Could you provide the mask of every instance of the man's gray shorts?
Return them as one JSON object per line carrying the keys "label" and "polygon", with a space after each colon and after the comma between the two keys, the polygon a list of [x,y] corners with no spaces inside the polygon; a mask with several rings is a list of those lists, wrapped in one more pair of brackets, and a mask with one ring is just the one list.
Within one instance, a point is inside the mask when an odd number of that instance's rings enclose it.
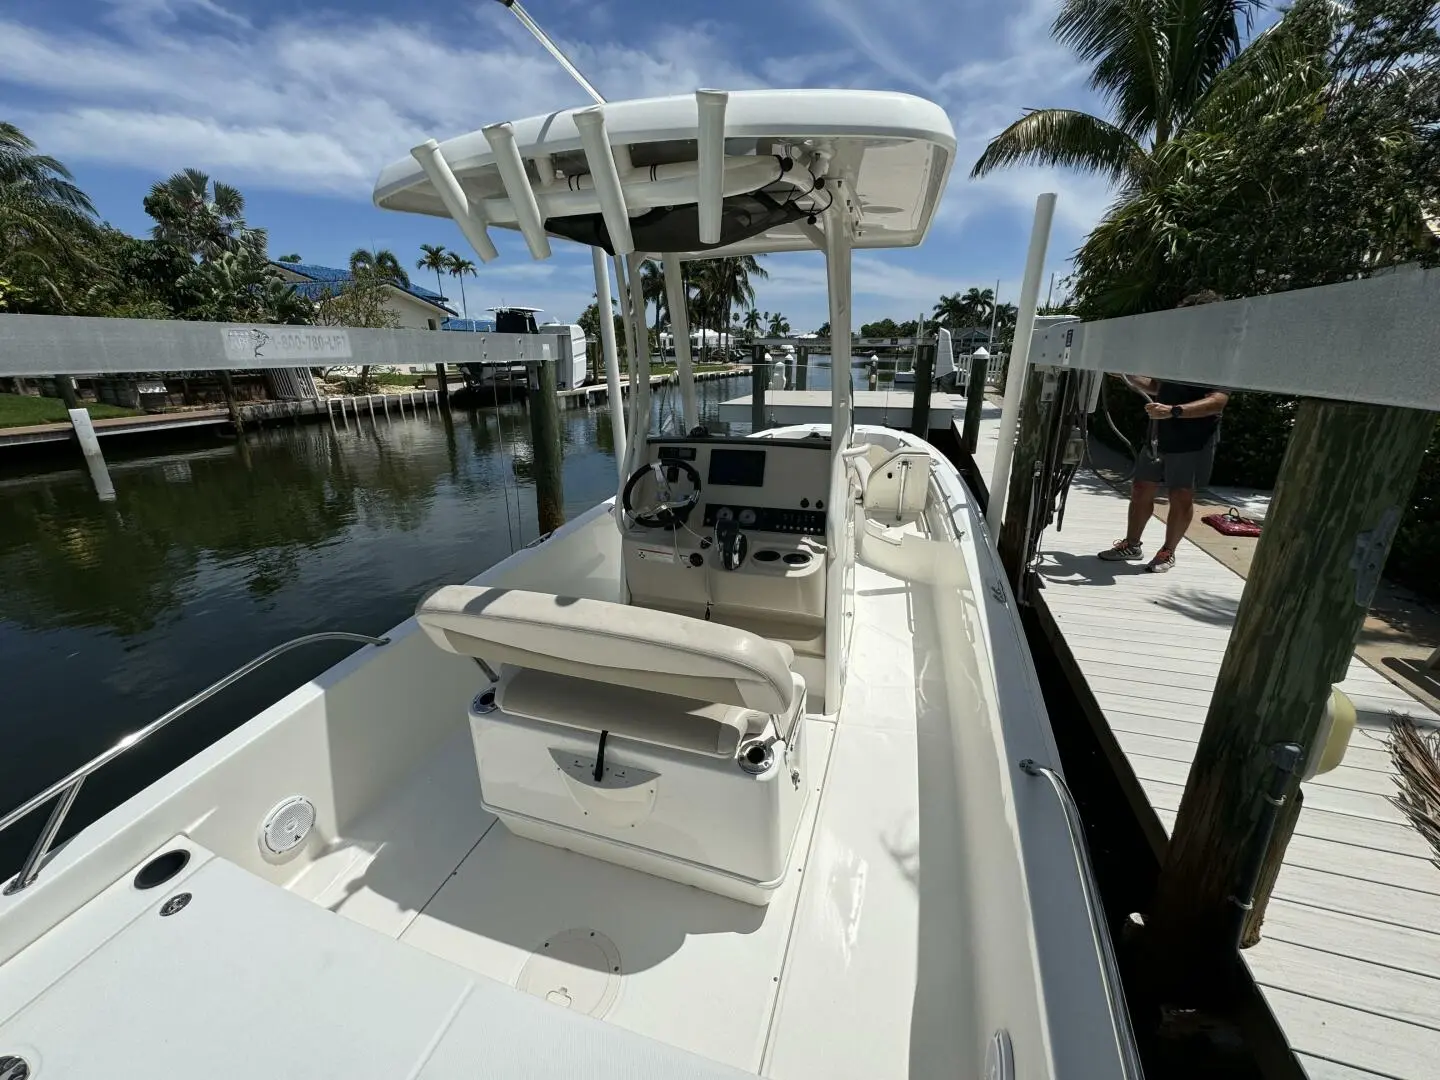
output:
{"label": "man's gray shorts", "polygon": [[1149,445],[1142,449],[1136,468],[1134,480],[1162,484],[1168,489],[1197,489],[1209,483],[1215,452],[1215,444],[1212,440],[1205,448],[1195,451],[1173,452],[1161,451],[1158,458],[1152,455]]}

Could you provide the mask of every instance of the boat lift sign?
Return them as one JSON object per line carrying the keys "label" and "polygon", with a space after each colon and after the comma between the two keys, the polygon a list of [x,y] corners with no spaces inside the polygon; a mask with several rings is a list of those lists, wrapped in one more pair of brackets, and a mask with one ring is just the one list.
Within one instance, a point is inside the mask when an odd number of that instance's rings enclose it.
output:
{"label": "boat lift sign", "polygon": [[246,327],[228,327],[221,331],[226,359],[234,361],[312,361],[321,364],[352,357],[349,333],[342,328],[267,325]]}

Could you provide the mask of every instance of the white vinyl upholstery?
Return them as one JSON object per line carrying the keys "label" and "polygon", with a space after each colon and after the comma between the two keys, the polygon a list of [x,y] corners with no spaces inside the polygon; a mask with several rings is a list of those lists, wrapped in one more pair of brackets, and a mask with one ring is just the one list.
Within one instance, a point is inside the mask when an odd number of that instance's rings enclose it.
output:
{"label": "white vinyl upholstery", "polygon": [[439,589],[420,602],[416,619],[429,637],[446,650],[490,662],[683,698],[696,702],[737,706],[772,715],[787,714],[796,695],[788,655],[780,646],[757,635],[729,626],[647,608],[519,590],[453,585]]}
{"label": "white vinyl upholstery", "polygon": [[[745,736],[760,734],[771,720],[770,715],[757,710],[655,694],[625,686],[598,684],[544,671],[506,667],[499,686],[496,703],[506,714],[596,733],[606,731],[652,745],[726,758],[733,757]],[[792,675],[795,689],[792,711],[800,706],[805,686],[798,675]],[[788,717],[778,727],[788,729]]]}

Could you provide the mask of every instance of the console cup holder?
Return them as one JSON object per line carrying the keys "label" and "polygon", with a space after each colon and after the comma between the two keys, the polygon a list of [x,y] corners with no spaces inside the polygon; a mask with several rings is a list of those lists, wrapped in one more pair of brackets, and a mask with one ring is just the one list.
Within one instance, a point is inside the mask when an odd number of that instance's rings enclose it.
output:
{"label": "console cup holder", "polygon": [[777,561],[780,557],[780,553],[772,549],[764,549],[754,553],[752,557],[754,561],[767,563]]}
{"label": "console cup holder", "polygon": [[811,561],[811,557],[808,553],[802,552],[794,552],[784,555],[783,560],[787,565],[794,566],[802,566],[806,565]]}

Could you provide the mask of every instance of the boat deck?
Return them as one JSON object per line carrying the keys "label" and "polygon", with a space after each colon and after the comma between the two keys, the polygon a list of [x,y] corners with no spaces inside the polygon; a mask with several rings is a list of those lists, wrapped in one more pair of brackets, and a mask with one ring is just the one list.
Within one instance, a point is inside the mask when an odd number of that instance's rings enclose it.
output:
{"label": "boat deck", "polygon": [[[1384,742],[1393,710],[1440,723],[1427,707],[1354,657],[1341,688],[1354,700],[1361,717],[1342,766],[1305,784],[1304,805],[1266,916],[1261,943],[1242,954],[1311,1080],[1426,1080],[1435,1076],[1440,1053],[1440,873],[1424,840],[1388,800],[1397,792]],[[1086,470],[1070,491],[1063,533],[1050,528],[1042,537],[1038,604],[1061,633],[1154,815],[1153,830],[1161,843],[1173,824],[1245,582],[1189,540],[1182,542],[1174,569],[1163,577],[1145,573],[1141,564],[1105,563],[1094,556],[1124,531],[1125,499]],[[986,406],[976,458],[988,481],[997,445],[1000,410]],[[1157,520],[1149,528],[1152,550],[1164,526]]]}
{"label": "boat deck", "polygon": [[291,886],[291,891],[345,917],[494,981],[541,992],[559,980],[570,1008],[742,1071],[778,1078],[906,1076],[908,1064],[919,919],[913,865],[917,848],[918,765],[914,661],[908,632],[915,602],[906,583],[859,565],[856,579],[857,626],[847,703],[838,717],[807,717],[812,796],[807,804],[785,882],[767,907],[757,907],[515,836],[483,808],[469,731],[463,730]]}

